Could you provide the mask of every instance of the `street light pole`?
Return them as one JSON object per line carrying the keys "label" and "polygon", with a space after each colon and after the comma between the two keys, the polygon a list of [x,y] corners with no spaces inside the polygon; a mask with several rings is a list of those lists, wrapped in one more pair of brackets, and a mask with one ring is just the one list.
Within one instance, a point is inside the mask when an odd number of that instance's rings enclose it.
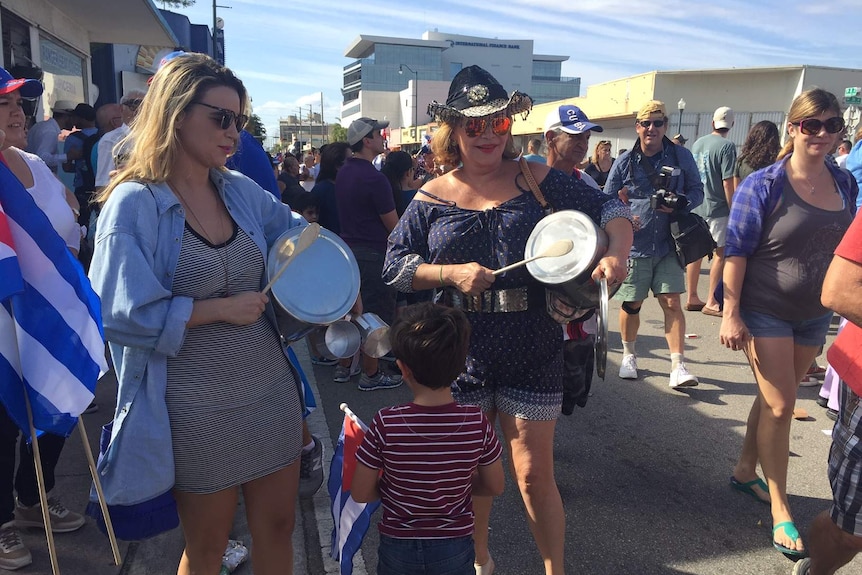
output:
{"label": "street light pole", "polygon": [[678,123],[678,128],[677,133],[681,134],[682,115],[686,106],[686,102],[682,97],[678,102],[678,110],[679,114]]}
{"label": "street light pole", "polygon": [[414,137],[417,143],[419,143],[418,124],[418,72],[414,70],[406,64],[399,64],[399,74],[403,74],[403,68],[407,68],[414,76],[413,93],[413,117]]}

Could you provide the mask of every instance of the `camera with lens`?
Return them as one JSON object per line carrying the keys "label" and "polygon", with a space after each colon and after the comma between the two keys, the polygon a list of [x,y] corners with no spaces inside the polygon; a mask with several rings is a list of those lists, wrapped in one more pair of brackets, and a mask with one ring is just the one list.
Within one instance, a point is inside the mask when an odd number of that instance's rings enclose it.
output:
{"label": "camera with lens", "polygon": [[650,198],[650,208],[654,210],[661,207],[667,207],[675,211],[681,211],[687,206],[688,202],[687,198],[668,191],[671,183],[671,178],[680,174],[679,168],[665,166],[660,169],[659,173],[655,174],[652,184],[656,191]]}

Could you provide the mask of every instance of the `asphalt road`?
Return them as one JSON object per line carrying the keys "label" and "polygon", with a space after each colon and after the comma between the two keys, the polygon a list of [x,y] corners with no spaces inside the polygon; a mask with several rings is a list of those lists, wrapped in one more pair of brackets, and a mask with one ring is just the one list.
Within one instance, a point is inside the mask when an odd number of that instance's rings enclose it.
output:
{"label": "asphalt road", "polygon": [[[756,389],[742,353],[729,351],[717,342],[720,319],[688,311],[686,332],[699,335],[685,341],[689,369],[700,378],[700,386],[681,392],[668,389],[669,360],[659,305],[652,299],[645,302],[637,347],[640,376],[635,382],[617,378],[621,347],[617,318],[618,305],[611,303],[610,347],[606,380],[595,379],[588,405],[558,420],[555,444],[556,476],[566,511],[566,572],[581,574],[699,574],[790,574],[792,563],[772,547],[769,507],[731,489],[728,483],[744,434],[744,424]],[[819,388],[800,388],[798,406],[808,410],[809,419],[792,423],[788,489],[797,524],[804,535],[813,517],[828,507],[831,496],[825,469],[832,423],[814,402]],[[528,528],[518,490],[509,475],[505,493],[496,500],[492,514],[490,544],[498,575],[543,574],[541,560]],[[332,368],[313,368],[332,441],[336,441],[343,418],[337,406],[344,401],[366,422],[382,407],[411,400],[407,386],[387,391],[359,392],[354,384],[332,383]],[[378,539],[373,527],[361,549],[370,573],[374,572]],[[862,559],[858,558],[839,573],[862,573]]]}

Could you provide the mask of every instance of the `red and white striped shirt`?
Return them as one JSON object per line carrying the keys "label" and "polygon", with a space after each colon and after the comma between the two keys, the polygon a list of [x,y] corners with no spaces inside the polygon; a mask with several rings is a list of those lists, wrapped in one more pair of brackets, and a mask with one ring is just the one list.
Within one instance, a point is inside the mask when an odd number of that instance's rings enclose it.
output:
{"label": "red and white striped shirt", "polygon": [[357,452],[357,461],[370,468],[384,470],[379,485],[383,509],[383,518],[379,525],[380,534],[392,537],[432,539],[472,536],[474,524],[471,493],[472,475],[477,466],[491,464],[501,456],[502,448],[491,424],[478,406],[451,404],[429,407],[411,403],[382,409],[375,416]]}

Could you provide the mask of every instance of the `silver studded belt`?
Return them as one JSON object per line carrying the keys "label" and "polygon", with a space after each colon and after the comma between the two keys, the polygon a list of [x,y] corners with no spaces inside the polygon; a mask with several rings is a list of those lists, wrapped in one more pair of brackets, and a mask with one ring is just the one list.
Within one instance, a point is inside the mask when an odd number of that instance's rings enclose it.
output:
{"label": "silver studded belt", "polygon": [[443,299],[445,304],[462,310],[466,312],[495,313],[520,312],[528,310],[529,304],[529,291],[527,287],[499,290],[489,290],[475,296],[468,295],[452,288],[445,289]]}

